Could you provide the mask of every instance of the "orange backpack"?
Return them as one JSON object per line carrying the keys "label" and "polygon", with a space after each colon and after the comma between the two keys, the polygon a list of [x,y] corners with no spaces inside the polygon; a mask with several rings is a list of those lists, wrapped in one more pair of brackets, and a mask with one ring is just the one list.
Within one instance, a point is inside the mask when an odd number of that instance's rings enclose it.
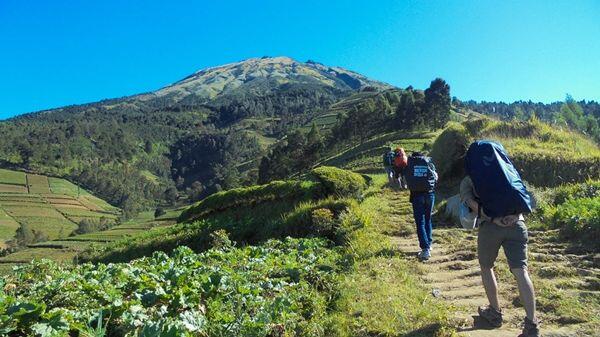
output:
{"label": "orange backpack", "polygon": [[398,148],[394,151],[396,152],[396,156],[394,159],[394,166],[397,168],[404,169],[407,165],[407,157],[405,152],[403,148]]}

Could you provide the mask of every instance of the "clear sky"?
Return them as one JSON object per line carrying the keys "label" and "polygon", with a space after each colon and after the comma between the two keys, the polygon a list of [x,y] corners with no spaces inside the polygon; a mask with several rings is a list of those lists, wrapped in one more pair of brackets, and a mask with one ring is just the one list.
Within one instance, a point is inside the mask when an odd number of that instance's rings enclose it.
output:
{"label": "clear sky", "polygon": [[150,1],[105,0],[101,1],[0,0],[0,119],[26,112],[129,95],[154,90],[180,79],[199,69],[253,57],[286,55],[301,61],[311,59],[329,65],[341,66],[394,85],[425,88],[434,77],[442,77],[450,83],[452,95],[463,99],[512,101],[517,100],[550,101],[563,100],[567,92],[577,99],[600,100],[600,1],[505,1],[340,1],[334,0],[274,1]]}

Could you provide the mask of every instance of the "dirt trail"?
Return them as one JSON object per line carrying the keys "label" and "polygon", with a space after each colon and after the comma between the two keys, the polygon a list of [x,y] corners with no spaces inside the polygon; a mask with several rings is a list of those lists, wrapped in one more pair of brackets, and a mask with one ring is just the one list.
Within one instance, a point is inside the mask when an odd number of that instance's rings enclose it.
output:
{"label": "dirt trail", "polygon": [[[476,232],[466,231],[456,228],[436,228],[434,232],[434,242],[431,259],[419,266],[422,271],[422,280],[433,296],[449,302],[455,307],[456,322],[463,336],[476,337],[515,337],[519,335],[524,312],[519,302],[516,284],[506,265],[506,259],[501,251],[496,270],[500,283],[499,288],[501,304],[503,308],[505,323],[500,329],[491,329],[477,314],[477,306],[488,304],[481,281],[476,252]],[[531,233],[529,248],[532,268],[554,270],[574,270],[582,284],[577,291],[598,293],[597,284],[600,270],[596,264],[589,265],[589,256],[570,255],[565,253],[565,246],[548,240],[544,237],[544,233]],[[394,206],[390,219],[399,223],[402,228],[390,237],[400,254],[415,261],[419,249],[407,193],[384,189],[384,195]],[[596,333],[582,333],[577,324],[561,323],[561,317],[552,317],[552,313],[539,312],[543,322],[542,329],[543,337],[600,336],[600,332]],[[573,279],[552,275],[548,282],[568,282]],[[587,282],[593,285],[586,288]]]}

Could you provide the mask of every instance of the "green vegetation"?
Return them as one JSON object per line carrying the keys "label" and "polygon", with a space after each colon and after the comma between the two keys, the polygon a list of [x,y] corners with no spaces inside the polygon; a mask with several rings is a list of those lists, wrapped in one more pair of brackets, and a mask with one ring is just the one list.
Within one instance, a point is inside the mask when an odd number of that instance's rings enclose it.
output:
{"label": "green vegetation", "polygon": [[23,172],[0,169],[0,184],[26,185],[26,176]]}
{"label": "green vegetation", "polygon": [[270,241],[259,247],[225,248],[197,255],[185,247],[178,248],[170,257],[162,253],[127,264],[99,265],[86,264],[74,267],[62,267],[50,262],[35,263],[21,268],[13,275],[2,281],[0,295],[0,330],[4,334],[39,334],[63,336],[69,333],[89,333],[92,326],[102,325],[108,335],[234,336],[313,335],[328,335],[323,324],[327,308],[333,297],[333,286],[341,257],[322,240],[287,239],[283,241]]}
{"label": "green vegetation", "polygon": [[326,167],[322,166],[315,169],[311,172],[317,181],[321,183],[323,190],[326,195],[347,196],[352,196],[357,197],[361,195],[367,185],[365,178],[359,174],[340,169],[333,167]]}
{"label": "green vegetation", "polygon": [[7,249],[2,254],[13,252],[36,242],[64,238],[68,237],[77,227],[81,219],[104,219],[113,223],[117,221],[120,210],[95,197],[85,190],[63,179],[34,175],[16,171],[1,170],[2,181],[13,184],[20,183],[24,185],[2,185],[20,187],[20,191],[8,191],[0,189],[0,249]]}
{"label": "green vegetation", "polygon": [[478,103],[471,101],[462,103],[456,102],[458,106],[490,115],[494,115],[507,120],[515,119],[518,120],[527,120],[534,116],[554,125],[561,128],[566,127],[582,132],[594,139],[597,143],[600,142],[600,103],[593,101],[576,101],[568,94],[564,102],[556,102],[548,104],[520,101],[508,104],[501,102],[482,102]]}
{"label": "green vegetation", "polygon": [[577,242],[587,248],[593,250],[599,251],[597,243],[600,238],[600,180],[590,180],[583,183],[562,185],[556,188],[539,191],[535,194],[538,199],[543,199],[539,203],[539,208],[534,214],[534,219],[533,227],[544,230],[555,229],[559,229],[562,238],[573,242]]}
{"label": "green vegetation", "polygon": [[467,121],[462,124],[451,124],[436,140],[432,149],[432,154],[436,165],[443,174],[458,176],[462,175],[463,158],[467,148],[472,141],[478,139],[488,139],[495,140],[503,144],[516,166],[520,171],[524,180],[536,186],[556,186],[563,183],[583,181],[589,178],[600,178],[600,147],[584,136],[568,131],[558,129],[535,119],[527,121],[502,122],[485,118]]}
{"label": "green vegetation", "polygon": [[[130,238],[125,239],[97,248],[93,247],[80,257],[85,261],[121,262],[148,255],[155,251],[170,252],[179,245],[185,245],[196,251],[203,251],[211,247],[210,233],[225,229],[235,243],[256,244],[273,238],[323,236],[338,241],[343,241],[343,234],[345,230],[334,224],[345,209],[352,203],[343,197],[356,197],[366,188],[366,181],[361,175],[331,167],[322,167],[314,170],[312,174],[316,181],[277,181],[264,185],[254,186],[216,193],[185,210],[178,220],[193,223],[183,223],[167,228],[163,228]],[[331,223],[325,223],[314,212],[320,209],[325,209],[331,212]],[[342,199],[333,199],[327,197],[336,197]]]}

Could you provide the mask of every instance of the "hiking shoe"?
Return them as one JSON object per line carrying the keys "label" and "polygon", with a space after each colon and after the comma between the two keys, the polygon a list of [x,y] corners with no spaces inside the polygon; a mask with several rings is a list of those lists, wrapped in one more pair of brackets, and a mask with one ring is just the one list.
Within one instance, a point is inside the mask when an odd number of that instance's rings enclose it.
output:
{"label": "hiking shoe", "polygon": [[517,337],[539,337],[541,336],[539,332],[539,321],[534,322],[530,320],[527,318],[525,318],[524,323],[523,332]]}
{"label": "hiking shoe", "polygon": [[487,306],[485,307],[479,307],[478,310],[479,316],[485,319],[492,327],[497,327],[495,328],[501,327],[503,323],[502,312],[497,310],[491,306]]}
{"label": "hiking shoe", "polygon": [[431,256],[430,250],[428,249],[426,249],[419,252],[418,256],[419,260],[424,261],[428,261]]}

